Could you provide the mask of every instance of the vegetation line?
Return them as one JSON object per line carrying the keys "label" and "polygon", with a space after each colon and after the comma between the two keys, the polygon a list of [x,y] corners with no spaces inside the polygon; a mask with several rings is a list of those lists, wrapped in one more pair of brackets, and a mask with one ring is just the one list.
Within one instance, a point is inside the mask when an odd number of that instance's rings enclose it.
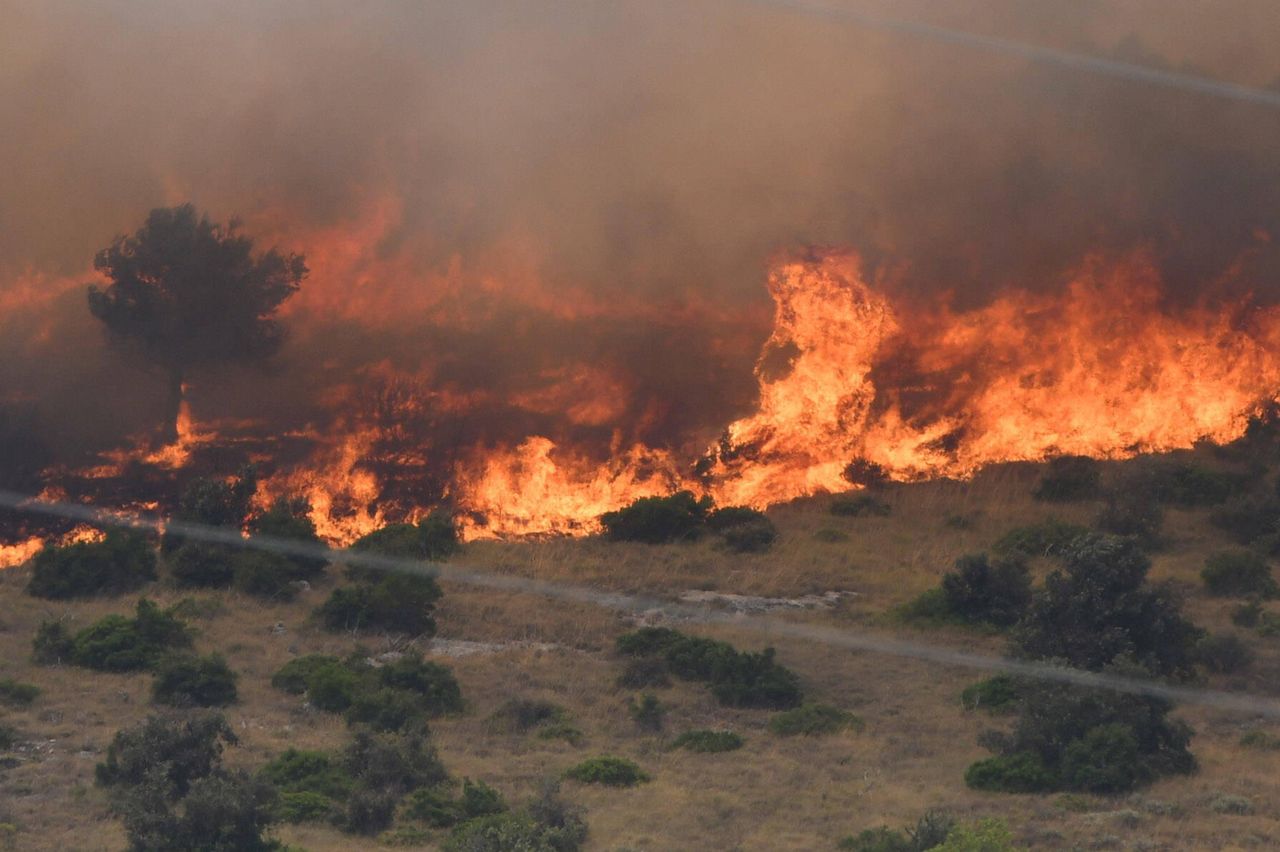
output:
{"label": "vegetation line", "polygon": [[704,624],[721,624],[770,635],[799,639],[849,650],[883,654],[949,666],[1010,673],[1045,681],[1107,689],[1123,693],[1148,696],[1280,719],[1280,702],[1260,696],[1160,683],[1112,674],[949,649],[908,640],[856,633],[843,629],[796,623],[775,617],[733,614],[641,595],[606,592],[579,585],[474,570],[451,565],[387,556],[365,551],[338,549],[267,535],[244,538],[236,530],[161,518],[153,515],[123,513],[83,504],[44,500],[0,488],[0,506],[22,512],[47,515],[102,526],[115,526],[143,530],[164,530],[190,539],[254,548],[291,556],[334,560],[369,569],[433,575],[448,581],[634,612],[659,611],[675,619]]}

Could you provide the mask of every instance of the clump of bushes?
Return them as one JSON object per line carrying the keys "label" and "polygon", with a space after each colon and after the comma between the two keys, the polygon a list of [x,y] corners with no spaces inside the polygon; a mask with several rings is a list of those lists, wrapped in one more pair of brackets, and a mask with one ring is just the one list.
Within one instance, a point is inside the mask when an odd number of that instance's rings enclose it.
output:
{"label": "clump of bushes", "polygon": [[898,610],[899,615],[909,620],[982,624],[998,628],[1006,628],[1018,622],[1032,599],[1030,572],[1020,558],[1007,558],[991,562],[985,554],[963,556],[956,561],[955,570],[944,575],[940,588],[927,591]]}
{"label": "clump of bushes", "polygon": [[691,730],[681,734],[672,743],[672,749],[683,749],[698,753],[720,753],[740,749],[744,744],[743,738],[734,732],[725,730]]}
{"label": "clump of bushes", "polygon": [[498,732],[523,734],[552,725],[564,722],[567,718],[567,712],[561,707],[551,702],[533,699],[516,698],[509,700],[499,707],[489,718],[488,722],[490,729]]}
{"label": "clump of bushes", "polygon": [[861,730],[865,724],[856,715],[832,706],[823,704],[805,704],[796,708],[775,714],[769,721],[769,730],[777,736],[818,736],[834,734],[846,730]]}
{"label": "clump of bushes", "polygon": [[1163,504],[1189,508],[1219,505],[1249,485],[1250,476],[1212,469],[1190,463],[1152,459],[1144,462],[1139,475],[1154,498]]}
{"label": "clump of bushes", "polygon": [[445,787],[417,790],[407,798],[404,813],[406,817],[425,823],[433,828],[445,828],[476,819],[506,812],[508,808],[500,793],[481,781],[473,782],[469,779],[464,779],[460,797],[452,797]]}
{"label": "clump of bushes", "polygon": [[[863,830],[858,835],[844,838],[837,848],[854,852],[923,852],[940,848],[957,827],[955,818],[945,811],[929,811],[922,816],[915,825],[901,830],[894,830],[884,827]],[[976,845],[960,848],[993,852],[1005,847]]]}
{"label": "clump of bushes", "polygon": [[1009,712],[1014,708],[1019,697],[1016,678],[1007,675],[998,675],[972,684],[964,689],[961,694],[961,704],[968,710],[975,710],[979,709],[994,713]]}
{"label": "clump of bushes", "polygon": [[538,852],[578,852],[587,835],[587,826],[579,810],[568,805],[557,795],[558,788],[552,784],[543,789],[542,793],[520,810],[487,815],[466,821],[456,827],[442,847],[447,852],[509,852],[513,850],[534,850]]}
{"label": "clump of bushes", "polygon": [[178,707],[224,707],[237,701],[236,676],[221,656],[217,654],[203,657],[192,655],[174,655],[162,658],[156,668],[152,689],[153,700],[157,703]]}
{"label": "clump of bushes", "polygon": [[1101,468],[1096,460],[1083,456],[1062,456],[1052,459],[1048,464],[1048,469],[1042,477],[1033,492],[1035,499],[1051,502],[1064,502],[1096,499],[1101,493]]}
{"label": "clump of bushes", "polygon": [[11,678],[2,678],[0,682],[0,703],[12,707],[25,707],[31,705],[42,691],[35,685],[17,681]]}
{"label": "clump of bushes", "polygon": [[657,659],[663,661],[670,672],[680,678],[708,683],[715,698],[725,706],[780,709],[797,706],[803,698],[796,675],[775,661],[773,649],[769,648],[760,653],[740,652],[727,643],[706,638],[689,636],[668,628],[645,627],[617,638],[617,651],[625,656]]}
{"label": "clump of bushes", "polygon": [[135,591],[156,578],[156,557],[151,540],[145,534],[131,530],[111,529],[101,541],[75,543],[64,546],[47,545],[34,557],[31,576],[26,592],[36,597],[60,600],[122,594]]}
{"label": "clump of bushes", "polygon": [[424,660],[420,654],[413,652],[378,667],[358,658],[343,661],[323,655],[312,655],[291,660],[272,677],[272,685],[292,694],[305,694],[312,705],[325,712],[344,713],[349,724],[362,724],[381,731],[424,730],[428,719],[460,711],[463,705],[461,690],[450,669],[442,665]]}
{"label": "clump of bushes", "polygon": [[183,622],[147,599],[139,599],[134,618],[117,615],[109,615],[71,636],[61,622],[47,622],[41,625],[33,641],[33,660],[43,664],[67,663],[102,671],[121,672],[151,669],[164,655],[192,646],[191,632]]}
{"label": "clump of bushes", "polygon": [[615,541],[630,541],[654,544],[696,540],[709,531],[720,535],[726,547],[735,552],[762,552],[769,549],[777,537],[777,529],[764,513],[748,507],[727,507],[716,510],[710,497],[697,498],[690,491],[681,491],[669,496],[640,498],[627,507],[601,516],[601,523],[608,538]]}
{"label": "clump of bushes", "polygon": [[1226,532],[1239,544],[1248,545],[1274,537],[1280,530],[1280,498],[1272,494],[1246,493],[1231,499],[1210,515],[1210,522]]}
{"label": "clump of bushes", "polygon": [[342,824],[346,830],[361,834],[374,834],[390,825],[400,803],[406,795],[420,788],[437,786],[447,780],[447,774],[435,750],[421,733],[399,734],[359,731],[342,755],[340,766],[353,781],[353,788],[346,800]]}
{"label": "clump of bushes", "polygon": [[275,788],[280,794],[280,819],[290,823],[333,821],[341,815],[341,806],[354,787],[354,781],[338,761],[325,752],[299,750],[290,748],[263,766],[258,773],[260,778]]}
{"label": "clump of bushes", "polygon": [[653,733],[660,732],[664,726],[666,709],[655,695],[651,693],[643,694],[638,702],[632,698],[628,703],[628,711],[636,725],[642,731]]}
{"label": "clump of bushes", "polygon": [[1145,581],[1151,562],[1133,539],[1093,535],[1075,541],[1065,556],[1063,568],[1051,572],[1015,633],[1015,648],[1021,656],[1037,659],[1058,659],[1074,666],[1097,671],[1124,657],[1158,676],[1187,676],[1193,669],[1192,650],[1202,632],[1182,615],[1178,597],[1168,585],[1153,586]]}
{"label": "clump of bushes", "polygon": [[1122,490],[1110,495],[1095,519],[1095,526],[1101,531],[1119,536],[1133,537],[1143,548],[1154,549],[1160,545],[1160,534],[1163,527],[1164,511],[1160,504],[1150,494],[1134,490]]}
{"label": "clump of bushes", "polygon": [[891,506],[874,495],[865,493],[838,495],[832,498],[829,508],[829,513],[836,516],[849,517],[876,516],[888,516],[891,512]]}
{"label": "clump of bushes", "polygon": [[234,849],[255,852],[277,849],[279,845],[262,835],[276,817],[275,791],[268,785],[245,774],[226,771],[221,765],[223,746],[237,741],[223,716],[211,712],[179,716],[152,716],[138,726],[118,732],[108,749],[105,761],[95,768],[96,782],[110,793],[113,809],[122,816],[132,849],[147,852],[178,850]]}
{"label": "clump of bushes", "polygon": [[700,536],[708,516],[712,511],[713,503],[710,497],[697,498],[690,491],[681,491],[667,497],[643,497],[623,509],[603,514],[600,519],[608,539],[616,541],[631,541],[655,544],[694,539]]}
{"label": "clump of bushes", "polygon": [[1210,556],[1201,572],[1201,577],[1208,592],[1216,596],[1259,597],[1268,598],[1276,596],[1278,590],[1268,562],[1256,553],[1245,550],[1221,551]]}
{"label": "clump of bushes", "polygon": [[435,606],[442,594],[434,576],[388,572],[361,580],[352,585],[334,590],[329,597],[316,611],[317,618],[327,630],[364,632],[381,631],[419,636],[434,636],[436,626],[433,616]]}
{"label": "clump of bushes", "polygon": [[391,524],[362,537],[352,544],[351,549],[392,557],[434,561],[443,560],[455,553],[461,547],[454,519],[448,512],[435,510],[414,524],[403,523]]}
{"label": "clump of bushes", "polygon": [[998,554],[1030,558],[1039,557],[1057,557],[1063,555],[1074,540],[1089,532],[1085,527],[1067,523],[1055,518],[1049,518],[1038,523],[1012,529],[994,544],[992,550]]}
{"label": "clump of bushes", "polygon": [[1235,634],[1210,634],[1202,637],[1196,644],[1194,651],[1195,661],[1212,673],[1231,674],[1245,669],[1252,663],[1254,655],[1247,645]]}
{"label": "clump of bushes", "polygon": [[628,759],[609,755],[603,755],[585,760],[564,772],[565,777],[587,784],[598,784],[616,787],[631,787],[650,780],[650,776],[646,773],[634,762]]}

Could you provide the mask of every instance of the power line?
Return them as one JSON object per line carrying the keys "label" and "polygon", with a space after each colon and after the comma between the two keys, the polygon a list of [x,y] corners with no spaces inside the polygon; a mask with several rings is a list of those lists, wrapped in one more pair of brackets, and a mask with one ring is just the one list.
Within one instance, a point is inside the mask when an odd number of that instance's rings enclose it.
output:
{"label": "power line", "polygon": [[1170,71],[1094,55],[1074,52],[1003,38],[901,19],[880,17],[845,8],[818,6],[796,0],[743,0],[750,5],[806,15],[888,33],[973,48],[1051,65],[1268,107],[1280,108],[1280,92],[1181,72]]}
{"label": "power line", "polygon": [[1039,680],[1162,698],[1167,700],[1280,719],[1280,703],[1265,697],[1169,684],[1030,661],[1020,661],[901,639],[785,620],[775,617],[732,614],[683,603],[676,603],[649,596],[602,591],[581,585],[487,572],[447,563],[432,563],[261,535],[245,539],[238,530],[163,518],[154,515],[122,513],[83,504],[44,500],[0,489],[0,506],[100,526],[113,526],[150,531],[162,529],[185,538],[267,551],[284,555],[337,561],[369,569],[437,576],[450,582],[597,606],[630,613],[660,613],[669,618],[701,624],[725,626],[769,636],[797,639],[848,650],[882,654],[952,667],[1010,673]]}

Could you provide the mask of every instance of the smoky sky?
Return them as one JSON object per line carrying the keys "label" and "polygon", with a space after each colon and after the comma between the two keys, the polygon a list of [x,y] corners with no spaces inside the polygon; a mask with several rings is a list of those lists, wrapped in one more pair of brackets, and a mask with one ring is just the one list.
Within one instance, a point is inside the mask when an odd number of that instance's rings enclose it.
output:
{"label": "smoky sky", "polygon": [[[0,16],[0,293],[33,274],[77,276],[115,235],[136,228],[151,207],[192,201],[218,220],[238,216],[307,253],[307,234],[333,233],[376,199],[394,198],[396,214],[378,251],[408,258],[410,288],[461,257],[466,269],[503,270],[493,259],[519,245],[547,294],[767,309],[765,265],[775,253],[809,245],[853,246],[865,256],[869,272],[904,293],[978,305],[1008,288],[1054,289],[1090,253],[1150,252],[1174,299],[1196,298],[1218,288],[1280,297],[1280,111],[1068,70],[733,0],[479,3],[96,0],[1,0]],[[1270,0],[1153,0],[1052,2],[1036,0],[829,0],[832,4],[1253,85],[1280,87],[1280,8]],[[726,356],[713,329],[699,345],[678,329],[609,326],[566,345],[578,332],[542,320],[525,329],[505,311],[498,327],[431,336],[424,350],[454,353],[440,373],[462,386],[509,391],[531,360],[552,373],[556,356],[633,365],[661,349],[660,369],[636,370],[629,416],[666,394],[670,432],[707,430],[750,405],[753,344]],[[71,292],[42,306],[44,324],[17,310],[9,317],[0,373],[9,394],[120,433],[156,404],[146,376],[117,360],[83,311],[82,296]],[[314,387],[296,377],[331,347],[330,369],[354,371],[410,344],[375,333],[318,333],[297,327],[274,372],[233,394],[267,406],[286,387]]]}

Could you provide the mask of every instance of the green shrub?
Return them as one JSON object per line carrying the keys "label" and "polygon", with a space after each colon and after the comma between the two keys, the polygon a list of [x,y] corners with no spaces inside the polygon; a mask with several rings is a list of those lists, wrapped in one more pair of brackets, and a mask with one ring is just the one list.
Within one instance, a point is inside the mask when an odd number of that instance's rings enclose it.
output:
{"label": "green shrub", "polygon": [[357,733],[343,754],[341,765],[346,774],[354,780],[355,787],[347,799],[345,825],[348,830],[369,834],[385,829],[393,819],[396,808],[405,795],[419,788],[436,786],[447,780],[447,774],[436,753],[421,733],[399,734],[375,733],[363,731]]}
{"label": "green shrub", "polygon": [[722,539],[727,549],[736,553],[759,553],[769,550],[778,537],[777,529],[770,520],[766,519],[762,521],[731,527],[722,532]]}
{"label": "green shrub", "polygon": [[150,669],[164,656],[174,651],[191,647],[192,640],[190,631],[183,623],[143,597],[137,604],[135,617],[131,619],[118,615],[109,615],[76,634],[72,641],[70,660],[73,664],[97,670],[119,672]]}
{"label": "green shrub", "polygon": [[308,701],[316,708],[328,712],[344,712],[351,706],[361,685],[361,679],[356,673],[342,663],[315,666],[306,680]]}
{"label": "green shrub", "polygon": [[462,818],[460,802],[451,795],[447,789],[441,788],[418,789],[408,796],[403,813],[403,817],[424,823],[435,828],[444,828],[456,825]]}
{"label": "green shrub", "polygon": [[402,523],[389,525],[364,536],[352,544],[352,549],[393,557],[434,561],[443,560],[454,554],[461,547],[454,519],[450,514],[441,510],[435,510],[415,524]]}
{"label": "green shrub", "polygon": [[849,517],[876,516],[888,516],[891,512],[891,506],[873,495],[865,493],[846,494],[833,497],[829,506],[829,513],[836,516]]}
{"label": "green shrub", "polygon": [[718,701],[726,706],[778,709],[797,706],[803,698],[796,675],[775,661],[773,649],[765,649],[762,653],[739,652],[727,643],[702,637],[692,637],[667,628],[643,628],[618,638],[617,650],[626,656],[662,658],[671,673],[685,679],[707,682]]}
{"label": "green shrub", "polygon": [[690,491],[681,491],[667,497],[650,497],[640,498],[625,508],[604,514],[599,518],[608,538],[615,541],[631,541],[655,544],[694,539],[699,536],[713,506],[710,497],[696,498]]}
{"label": "green shrub", "polygon": [[1012,529],[996,542],[992,549],[998,554],[1030,558],[1039,557],[1057,557],[1064,554],[1073,541],[1088,532],[1087,528],[1064,522],[1055,518],[1050,518],[1035,524]]}
{"label": "green shrub", "polygon": [[410,692],[421,697],[427,713],[432,717],[461,711],[464,705],[460,687],[452,671],[446,666],[425,660],[416,652],[411,652],[374,670],[376,678],[383,686],[391,689]]}
{"label": "green shrub", "polygon": [[359,688],[346,711],[345,718],[350,725],[363,724],[376,731],[388,731],[427,730],[428,709],[422,697],[409,691],[383,688],[377,689]]}
{"label": "green shrub", "polygon": [[1209,634],[1204,636],[1195,644],[1194,655],[1196,662],[1211,672],[1216,673],[1232,674],[1246,668],[1252,663],[1254,655],[1247,645],[1235,634]]}
{"label": "green shrub", "polygon": [[420,636],[433,636],[436,627],[432,614],[442,591],[431,576],[385,573],[375,581],[362,581],[348,587],[336,589],[317,611],[317,615],[325,628],[332,631],[383,631]]}
{"label": "green shrub", "polygon": [[993,757],[978,761],[968,767],[965,774],[965,782],[971,788],[992,791],[1016,793],[1030,793],[1050,791],[1059,787],[1060,781],[1044,764],[1041,758],[1033,752],[1024,751]]}
{"label": "green shrub", "polygon": [[653,733],[660,732],[664,725],[666,709],[653,693],[645,693],[638,702],[633,699],[628,701],[628,710],[634,722],[641,731]]}
{"label": "green shrub", "polygon": [[[204,525],[238,529],[243,526],[250,510],[252,499],[257,489],[257,479],[256,470],[251,464],[242,468],[234,479],[198,478],[193,480],[183,489],[175,516],[175,520]],[[179,536],[165,534],[165,552],[178,548],[183,540]]]}
{"label": "green shrub", "polygon": [[1247,545],[1263,537],[1275,534],[1280,524],[1280,499],[1273,495],[1265,494],[1244,494],[1230,500],[1210,515],[1210,522],[1226,532],[1239,544]]}
{"label": "green shrub", "polygon": [[583,732],[569,722],[551,722],[537,729],[537,738],[547,740],[563,740],[575,746],[581,745],[583,738]]}
{"label": "green shrub", "polygon": [[1150,495],[1130,492],[1120,492],[1111,495],[1095,519],[1095,526],[1105,533],[1132,538],[1145,548],[1152,549],[1159,545],[1164,519],[1164,511],[1160,504]]}
{"label": "green shrub", "polygon": [[823,704],[806,704],[799,707],[776,714],[769,721],[769,730],[777,736],[793,736],[800,735],[811,736],[830,735],[847,729],[861,730],[865,725],[856,715],[832,706]]}
{"label": "green shrub", "polygon": [[923,847],[917,847],[903,832],[892,830],[884,826],[863,830],[859,834],[843,838],[839,843],[837,848],[846,852],[914,852]]}
{"label": "green shrub", "polygon": [[1182,615],[1179,600],[1169,587],[1146,584],[1150,561],[1133,540],[1108,536],[1086,536],[1075,541],[1065,556],[1064,567],[1049,574],[1015,634],[1015,647],[1023,656],[1035,659],[1060,659],[1080,668],[1099,670],[1120,658],[1129,658],[1145,669],[1161,676],[1190,674],[1193,666],[1192,648],[1202,633]]}
{"label": "green shrub", "polygon": [[153,699],[156,703],[179,707],[223,707],[237,701],[236,676],[228,666],[224,658],[217,654],[209,656],[175,655],[163,658],[157,666],[152,688]]}
{"label": "green shrub", "polygon": [[617,787],[631,787],[651,779],[633,760],[607,755],[603,755],[585,760],[565,772],[566,777],[587,784],[598,784]]}
{"label": "green shrub", "polygon": [[306,791],[280,793],[276,813],[279,820],[286,823],[297,824],[308,822],[331,822],[338,810],[334,800],[322,794]]}
{"label": "green shrub", "polygon": [[1277,585],[1272,575],[1269,563],[1252,551],[1235,550],[1215,553],[1207,559],[1201,577],[1208,592],[1213,595],[1242,597],[1253,596],[1269,598],[1277,595]]}
{"label": "green shrub", "polygon": [[641,657],[628,661],[616,681],[617,687],[625,689],[639,689],[653,687],[666,687],[670,685],[670,679],[665,661],[660,658],[652,657]]}
{"label": "green shrub", "polygon": [[233,555],[233,585],[237,590],[261,599],[288,601],[296,597],[296,589],[292,582],[298,579],[300,571],[291,558],[280,554],[261,550],[241,550]]}
{"label": "green shrub", "polygon": [[306,751],[289,748],[258,770],[261,777],[284,793],[307,793],[321,796],[328,800],[340,801],[345,799],[353,787],[353,780],[326,752]]}
{"label": "green shrub", "polygon": [[1041,478],[1033,493],[1035,499],[1053,502],[1063,502],[1096,499],[1101,493],[1101,468],[1096,460],[1083,456],[1062,456],[1052,459],[1048,464],[1048,469]]}
{"label": "green shrub", "polygon": [[394,819],[396,810],[402,798],[401,794],[391,790],[382,788],[366,788],[362,787],[357,789],[348,797],[341,820],[343,829],[349,832],[364,835],[373,835],[390,827]]}
{"label": "green shrub", "polygon": [[1244,734],[1239,741],[1241,747],[1260,750],[1273,751],[1280,750],[1280,736],[1273,736],[1264,731],[1257,730]]}
{"label": "green shrub", "polygon": [[1063,753],[1060,773],[1062,785],[1068,789],[1097,794],[1109,794],[1127,791],[1152,779],[1148,768],[1140,758],[1138,743],[1132,727],[1122,723],[1111,723],[1090,729],[1083,737],[1070,743]]}
{"label": "green shrub", "polygon": [[1004,821],[993,818],[984,818],[972,823],[963,823],[955,826],[948,834],[944,842],[932,847],[919,847],[932,849],[936,852],[1013,852],[1018,848],[1013,843],[1012,836]]}
{"label": "green shrub", "polygon": [[672,748],[680,748],[699,753],[717,753],[731,751],[741,748],[744,744],[742,737],[731,731],[705,730],[693,730],[680,734],[672,744]]}
{"label": "green shrub", "polygon": [[102,541],[80,542],[64,546],[45,546],[35,557],[32,564],[32,575],[26,591],[36,597],[51,599],[85,598],[100,595],[117,595],[137,590],[156,578],[156,556],[151,542],[145,534],[129,530],[111,529]]}
{"label": "green shrub", "polygon": [[308,691],[308,680],[316,671],[327,666],[340,665],[338,658],[329,655],[311,654],[292,659],[274,674],[270,682],[273,687],[294,695],[301,695]]}
{"label": "green shrub", "polygon": [[[295,541],[319,550],[325,549],[324,543],[317,534],[315,526],[310,517],[310,507],[304,498],[277,498],[267,511],[253,518],[249,525],[251,534],[289,541]],[[311,579],[323,572],[328,562],[326,558],[314,556],[270,554],[283,563],[280,572],[290,580]],[[246,552],[266,553],[260,550]]]}
{"label": "green shrub", "polygon": [[1257,626],[1264,615],[1264,611],[1261,601],[1255,598],[1233,609],[1231,616],[1231,621],[1236,626],[1249,628]]}
{"label": "green shrub", "polygon": [[1031,576],[1025,564],[1017,560],[1001,560],[991,564],[985,555],[961,556],[955,563],[956,570],[943,576],[941,585],[949,611],[963,620],[986,623],[1001,627],[1011,626],[1021,618],[1031,601]]}
{"label": "green shrub", "polygon": [[552,723],[563,721],[567,715],[563,708],[550,702],[539,700],[518,698],[509,700],[499,707],[489,718],[489,727],[497,732],[523,734]]}
{"label": "green shrub", "polygon": [[1145,478],[1154,497],[1162,503],[1187,508],[1218,505],[1247,486],[1249,476],[1210,469],[1189,463],[1149,460],[1145,465],[1145,469],[1141,475]]}
{"label": "green shrub", "polygon": [[133,852],[205,852],[210,849],[240,852],[268,852],[282,848],[277,842],[263,837],[263,833],[275,819],[278,811],[275,791],[269,786],[243,773],[217,772],[193,782],[188,794],[174,803],[151,795],[149,790],[141,789],[126,795],[117,807],[121,812]]}
{"label": "green shrub", "polygon": [[230,546],[193,541],[186,541],[166,556],[165,562],[176,584],[181,588],[206,587],[225,587],[231,584],[235,571],[235,556],[241,551]]}
{"label": "green shrub", "polygon": [[40,688],[32,684],[23,683],[10,678],[2,678],[0,682],[0,704],[16,707],[23,707],[31,705],[41,692]]}
{"label": "green shrub", "polygon": [[961,695],[961,701],[964,707],[969,710],[980,709],[995,713],[1011,711],[1019,698],[1016,679],[1007,675],[999,675],[974,683],[964,689]]}
{"label": "green shrub", "polygon": [[927,589],[911,600],[895,608],[893,612],[896,617],[904,621],[939,625],[951,623],[957,624],[963,621],[954,613],[944,590],[940,588]]}
{"label": "green shrub", "polygon": [[33,639],[32,661],[39,665],[57,665],[71,662],[75,649],[74,640],[62,621],[44,621],[39,626]]}
{"label": "green shrub", "polygon": [[212,711],[178,716],[151,716],[142,723],[117,733],[108,748],[104,762],[97,765],[94,775],[98,784],[105,787],[120,788],[137,787],[158,779],[163,779],[166,795],[184,795],[195,780],[207,776],[219,765],[224,744],[233,744],[237,741],[231,728],[221,714]]}

